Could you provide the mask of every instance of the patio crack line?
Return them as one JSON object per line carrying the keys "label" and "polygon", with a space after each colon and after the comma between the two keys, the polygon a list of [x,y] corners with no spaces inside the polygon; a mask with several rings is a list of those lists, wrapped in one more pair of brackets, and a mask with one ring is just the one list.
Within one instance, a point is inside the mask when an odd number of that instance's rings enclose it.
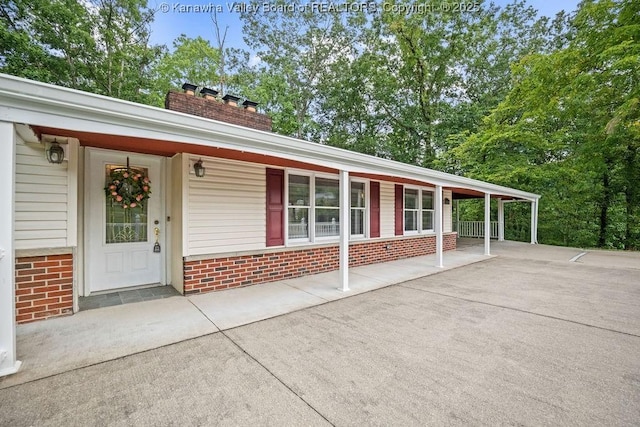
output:
{"label": "patio crack line", "polygon": [[301,396],[288,385],[273,372],[262,363],[259,361],[239,344],[225,333],[226,332],[221,330],[220,333],[225,337],[233,344],[243,353],[252,360],[260,366],[270,375],[297,397],[312,410],[316,413],[329,424],[335,427],[335,424],[328,420],[324,415]]}
{"label": "patio crack line", "polygon": [[621,331],[599,326],[563,318],[550,315],[547,315],[516,308],[469,299],[423,289],[416,288],[402,284],[400,286],[405,288],[450,298],[499,308],[516,311],[550,319],[572,323],[578,325],[620,334],[637,338],[640,338],[640,336],[632,333]]}
{"label": "patio crack line", "polygon": [[200,309],[191,299],[187,298],[187,299],[203,316],[219,331],[221,331],[221,328],[217,326],[215,322]]}
{"label": "patio crack line", "polygon": [[301,288],[298,288],[290,284],[289,284],[285,281],[284,280],[283,284],[293,289],[301,291],[305,293],[314,297],[321,299],[326,302],[329,302],[334,301],[320,296]]}

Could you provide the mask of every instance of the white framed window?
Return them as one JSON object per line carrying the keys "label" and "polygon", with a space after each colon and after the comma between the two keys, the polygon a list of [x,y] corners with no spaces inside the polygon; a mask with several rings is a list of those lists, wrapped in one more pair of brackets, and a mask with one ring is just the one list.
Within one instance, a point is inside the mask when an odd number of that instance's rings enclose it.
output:
{"label": "white framed window", "polygon": [[404,187],[404,229],[405,233],[417,232],[420,228],[418,223],[420,210],[420,191],[417,189]]}
{"label": "white framed window", "polygon": [[[340,234],[340,191],[339,180],[338,176],[299,170],[286,170],[285,189],[287,204],[286,229],[286,241],[293,243],[313,242],[329,240],[336,240]],[[350,180],[350,236],[357,238],[363,238],[367,237],[368,203],[368,180],[362,179]]]}
{"label": "white framed window", "polygon": [[404,234],[414,234],[434,231],[434,218],[435,213],[434,204],[434,193],[433,189],[428,189],[417,187],[410,187],[404,186]]}
{"label": "white framed window", "polygon": [[421,195],[422,199],[421,205],[422,209],[422,218],[421,231],[434,231],[434,192],[427,190],[423,190]]}
{"label": "white framed window", "polygon": [[367,221],[366,222],[367,210],[367,199],[366,182],[360,181],[351,181],[350,186],[350,220],[351,228],[350,233],[352,237],[366,237]]}
{"label": "white framed window", "polygon": [[287,171],[286,188],[286,194],[288,207],[287,220],[287,241],[294,243],[311,242],[335,239],[340,236],[340,198],[339,179],[334,176],[294,170],[296,171]]}
{"label": "white framed window", "polygon": [[288,239],[295,240],[307,240],[310,238],[309,231],[311,200],[310,196],[311,192],[311,176],[297,175],[288,175],[287,187],[288,215],[287,213],[288,235]]}
{"label": "white framed window", "polygon": [[339,180],[322,177],[315,177],[315,196],[314,213],[315,237],[320,238],[336,236],[340,236],[340,195]]}

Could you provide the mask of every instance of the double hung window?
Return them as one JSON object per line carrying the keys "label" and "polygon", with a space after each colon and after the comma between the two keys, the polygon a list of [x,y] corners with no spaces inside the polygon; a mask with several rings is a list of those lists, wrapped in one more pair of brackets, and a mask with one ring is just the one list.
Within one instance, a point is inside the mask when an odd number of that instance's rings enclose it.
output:
{"label": "double hung window", "polygon": [[351,235],[364,237],[365,235],[366,200],[366,187],[364,182],[351,182],[350,187],[351,191],[350,198],[350,204],[351,210],[350,214],[351,230]]}
{"label": "double hung window", "polygon": [[404,229],[405,233],[414,233],[428,231],[433,231],[434,227],[434,192],[429,190],[423,190],[415,188],[404,188]]}
{"label": "double hung window", "polygon": [[[340,188],[338,179],[322,176],[296,174],[290,173],[288,177],[287,211],[287,220],[288,240],[293,241],[315,241],[320,239],[340,236]],[[366,212],[366,186],[364,182],[350,182],[350,203],[351,235],[358,236],[365,236]]]}
{"label": "double hung window", "polygon": [[325,237],[340,236],[339,181],[335,179],[311,176],[288,174],[288,239],[293,240],[312,240]]}
{"label": "double hung window", "polygon": [[422,190],[422,225],[421,229],[424,231],[434,231],[434,192],[432,191]]}
{"label": "double hung window", "polygon": [[310,202],[310,176],[289,175],[288,190],[288,233],[289,239],[309,239],[309,223],[311,203]]}
{"label": "double hung window", "polygon": [[315,236],[321,238],[321,237],[340,236],[340,211],[339,204],[340,200],[339,185],[339,181],[334,179],[315,177]]}

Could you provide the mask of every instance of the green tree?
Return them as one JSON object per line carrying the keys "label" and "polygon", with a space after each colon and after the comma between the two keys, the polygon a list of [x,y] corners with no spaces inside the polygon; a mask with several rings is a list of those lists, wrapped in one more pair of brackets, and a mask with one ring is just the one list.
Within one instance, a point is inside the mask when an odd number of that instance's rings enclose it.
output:
{"label": "green tree", "polygon": [[91,35],[92,19],[87,9],[75,0],[62,0],[54,2],[46,0],[12,0],[0,5],[0,70],[5,73],[68,87],[87,89],[88,59],[86,53],[95,50],[95,42]]}
{"label": "green tree", "polygon": [[0,6],[0,67],[3,72],[55,84],[144,103],[146,97],[145,92],[149,84],[149,66],[161,48],[149,45],[149,26],[154,16],[144,0],[96,0],[90,1],[68,0],[12,0]]}
{"label": "green tree", "polygon": [[[340,58],[353,52],[355,39],[350,14],[344,14],[339,11],[318,12],[311,4],[305,5],[299,0],[291,1],[279,0],[272,2],[270,8],[265,8],[261,0],[252,0],[251,4],[258,11],[242,13],[245,42],[256,54],[260,61],[254,68],[254,75],[256,79],[248,90],[262,98],[257,100],[268,105],[276,107],[274,121],[274,129],[282,133],[309,138],[316,132],[317,128],[314,116],[318,109],[318,99],[332,65]],[[294,113],[290,116],[279,113]]]}
{"label": "green tree", "polygon": [[138,102],[148,102],[146,93],[149,87],[150,73],[150,66],[161,51],[160,46],[151,46],[149,42],[150,32],[150,24],[153,19],[153,11],[147,7],[147,0],[96,0],[94,4],[87,6],[92,15],[93,32],[96,43],[96,49],[91,53],[89,66],[91,79],[94,86],[93,90],[97,93]]}
{"label": "green tree", "polygon": [[158,106],[164,106],[164,99],[167,92],[171,89],[179,89],[183,83],[188,82],[203,87],[216,88],[220,82],[218,73],[220,65],[220,52],[210,44],[210,42],[200,37],[193,39],[182,34],[173,43],[173,51],[163,53],[152,68],[153,87],[150,96],[150,104]]}
{"label": "green tree", "polygon": [[548,54],[531,54],[514,65],[512,88],[506,98],[485,121],[481,130],[473,135],[460,134],[455,137],[460,143],[448,153],[449,162],[457,170],[468,175],[541,193],[544,201],[540,215],[541,241],[560,244],[628,248],[638,247],[638,193],[640,164],[638,157],[638,91],[640,31],[638,3],[628,0],[584,1],[571,21],[570,38],[566,46]]}

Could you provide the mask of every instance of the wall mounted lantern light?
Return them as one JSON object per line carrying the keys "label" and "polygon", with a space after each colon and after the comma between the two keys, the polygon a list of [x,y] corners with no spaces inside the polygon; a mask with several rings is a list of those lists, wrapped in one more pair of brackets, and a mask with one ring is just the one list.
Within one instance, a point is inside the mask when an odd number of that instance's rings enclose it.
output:
{"label": "wall mounted lantern light", "polygon": [[56,164],[60,164],[63,162],[65,155],[63,147],[55,140],[51,142],[49,147],[46,151],[46,157],[49,163]]}
{"label": "wall mounted lantern light", "polygon": [[451,202],[449,198],[445,198],[444,200],[444,204],[447,205],[449,205]]}
{"label": "wall mounted lantern light", "polygon": [[206,169],[203,165],[202,161],[201,159],[194,163],[194,171],[196,176],[199,177],[204,177],[205,175]]}

